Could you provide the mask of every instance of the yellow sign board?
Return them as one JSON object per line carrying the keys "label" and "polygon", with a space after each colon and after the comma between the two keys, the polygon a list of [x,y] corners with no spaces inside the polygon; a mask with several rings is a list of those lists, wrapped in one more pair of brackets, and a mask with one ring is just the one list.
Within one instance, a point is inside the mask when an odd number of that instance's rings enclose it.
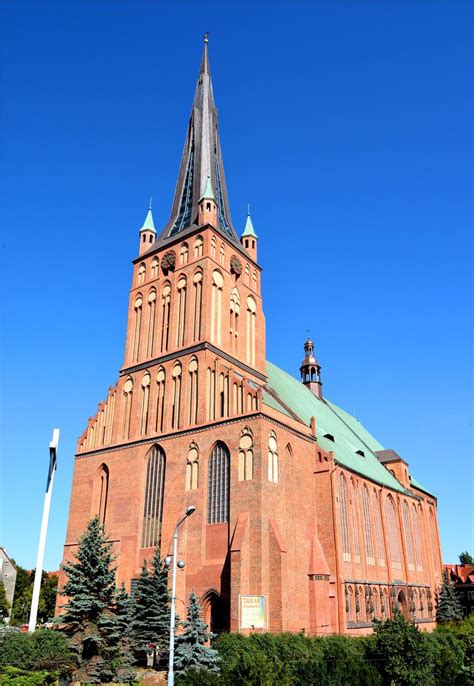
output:
{"label": "yellow sign board", "polygon": [[266,619],[265,596],[254,596],[240,595],[240,629],[266,629]]}

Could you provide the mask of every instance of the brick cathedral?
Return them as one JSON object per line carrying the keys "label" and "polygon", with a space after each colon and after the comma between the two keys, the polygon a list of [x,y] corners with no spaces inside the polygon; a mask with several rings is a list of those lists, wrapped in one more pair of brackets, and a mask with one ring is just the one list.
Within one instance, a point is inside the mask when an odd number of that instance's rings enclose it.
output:
{"label": "brick cathedral", "polygon": [[180,615],[191,590],[196,591],[212,631],[304,631],[310,634],[370,632],[374,619],[390,617],[396,603],[406,615],[430,629],[434,620],[434,592],[440,581],[441,561],[436,498],[410,475],[408,463],[393,450],[384,448],[357,420],[323,396],[321,372],[312,341],[306,340],[299,381],[266,360],[258,239],[249,215],[240,240],[231,220],[206,43],[205,44],[169,221],[160,233],[156,232],[151,207],[139,234],[139,255],[133,261],[124,362],[116,381],[78,441],[64,559],[71,559],[89,519],[98,513],[117,554],[117,581],[132,590],[144,560],[150,560],[157,545],[164,556],[170,553],[174,526],[189,505],[197,508],[180,529],[179,557],[187,562],[177,579],[177,609]]}

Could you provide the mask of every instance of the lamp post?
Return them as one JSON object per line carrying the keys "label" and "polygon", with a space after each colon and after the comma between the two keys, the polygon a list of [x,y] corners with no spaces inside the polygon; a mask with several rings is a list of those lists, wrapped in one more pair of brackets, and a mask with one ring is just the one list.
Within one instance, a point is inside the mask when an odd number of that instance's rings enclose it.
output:
{"label": "lamp post", "polygon": [[41,585],[46,539],[54,478],[56,467],[57,450],[60,432],[59,429],[54,429],[52,439],[49,445],[50,458],[44,503],[37,557],[31,607],[29,621],[28,632],[34,632],[36,626],[39,598]]}
{"label": "lamp post", "polygon": [[[174,651],[175,629],[176,601],[176,581],[177,559],[178,529],[181,524],[197,509],[193,506],[189,506],[186,510],[184,516],[180,519],[176,525],[173,538],[173,549],[172,572],[172,592],[171,605],[170,628],[169,655],[168,678],[167,682],[168,686],[174,686]],[[181,567],[185,565],[180,565]]]}

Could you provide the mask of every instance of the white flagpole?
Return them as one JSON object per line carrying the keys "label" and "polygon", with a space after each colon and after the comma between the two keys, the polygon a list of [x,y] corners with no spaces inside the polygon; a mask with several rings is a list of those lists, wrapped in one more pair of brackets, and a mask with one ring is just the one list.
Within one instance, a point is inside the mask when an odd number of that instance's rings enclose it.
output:
{"label": "white flagpole", "polygon": [[54,478],[56,467],[57,446],[58,448],[60,429],[54,429],[52,440],[49,445],[50,459],[42,519],[39,542],[37,557],[34,583],[28,629],[30,633],[35,631],[37,618],[39,598],[41,585],[46,539]]}

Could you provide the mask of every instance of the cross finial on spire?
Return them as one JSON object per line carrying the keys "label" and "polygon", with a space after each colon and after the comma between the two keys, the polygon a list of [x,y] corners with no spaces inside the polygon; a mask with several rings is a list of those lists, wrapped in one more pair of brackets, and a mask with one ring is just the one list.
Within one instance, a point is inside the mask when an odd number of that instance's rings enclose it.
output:
{"label": "cross finial on spire", "polygon": [[209,36],[211,32],[205,32],[203,36],[205,45],[206,44],[208,44],[209,40]]}
{"label": "cross finial on spire", "polygon": [[152,210],[152,196],[150,196],[149,199],[149,210]]}

